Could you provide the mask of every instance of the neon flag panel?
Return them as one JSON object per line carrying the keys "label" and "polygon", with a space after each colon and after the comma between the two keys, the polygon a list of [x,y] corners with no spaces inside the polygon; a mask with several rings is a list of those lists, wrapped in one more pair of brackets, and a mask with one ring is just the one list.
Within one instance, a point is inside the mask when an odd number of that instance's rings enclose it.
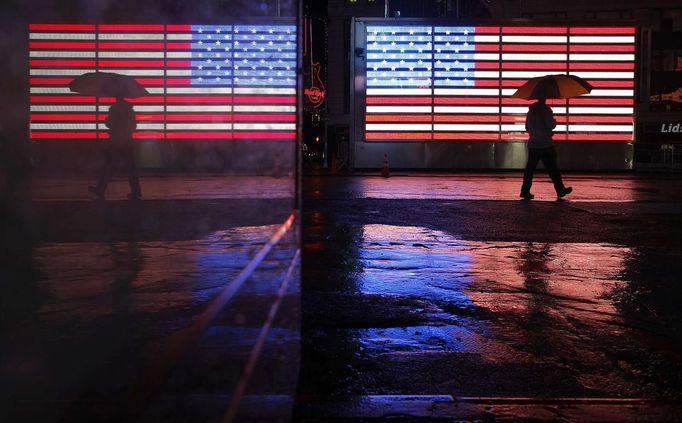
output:
{"label": "neon flag panel", "polygon": [[404,26],[368,25],[365,112],[365,141],[522,141],[528,139],[524,127],[525,115],[531,102],[511,97],[516,88],[532,77],[560,73],[580,76],[588,80],[594,88],[591,94],[570,100],[549,100],[558,122],[554,138],[559,141],[606,141],[627,142],[633,140],[635,27],[558,27],[480,26]]}
{"label": "neon flag panel", "polygon": [[108,138],[104,121],[110,105],[115,99],[84,96],[70,92],[68,85],[75,76],[92,71],[114,72],[132,76],[150,92],[148,96],[130,100],[134,106],[138,123],[134,138],[180,140],[205,139],[294,140],[296,130],[296,26],[290,25],[98,25],[31,24],[30,28],[30,126],[31,140]]}

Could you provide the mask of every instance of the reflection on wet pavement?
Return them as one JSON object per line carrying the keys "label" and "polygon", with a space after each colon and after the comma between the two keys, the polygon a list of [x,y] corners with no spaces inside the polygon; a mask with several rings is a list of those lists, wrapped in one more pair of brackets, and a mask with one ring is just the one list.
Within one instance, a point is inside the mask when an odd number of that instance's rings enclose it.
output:
{"label": "reflection on wet pavement", "polygon": [[[5,270],[3,294],[15,293],[16,309],[3,305],[0,357],[0,403],[12,419],[12,405],[17,405],[16,416],[44,421],[72,421],[87,417],[97,422],[102,417],[125,416],[131,390],[166,351],[166,338],[187,327],[225,285],[239,274],[280,225],[268,224],[259,226],[234,226],[212,231],[201,238],[170,241],[74,242],[50,242],[27,245],[21,257],[31,257],[32,272],[18,273]],[[292,234],[276,245],[218,319],[194,346],[191,353],[164,381],[165,394],[181,398],[199,392],[206,396],[203,400],[218,416],[224,413],[228,403],[224,397],[233,389],[297,248],[296,236]],[[285,313],[279,316],[268,338],[251,387],[254,393],[291,394],[297,367],[286,368],[281,361],[298,362],[298,285],[297,278],[285,295]],[[148,422],[170,414],[196,417],[206,414],[196,410],[178,409],[167,404],[159,409],[150,411]],[[26,291],[22,298],[17,294],[20,287]],[[276,376],[271,369],[281,369]]]}
{"label": "reflection on wet pavement", "polygon": [[[335,224],[331,216],[312,211],[304,248],[304,362],[301,386],[306,392],[328,394],[451,394],[461,396],[640,397],[679,398],[682,372],[676,365],[680,361],[679,312],[661,308],[661,301],[643,301],[652,311],[635,313],[627,307],[629,297],[648,285],[642,274],[649,265],[635,247],[604,243],[574,243],[475,241],[462,239],[450,233],[424,227],[375,224],[365,224],[358,227]],[[663,248],[649,253],[665,262],[666,274],[679,272],[680,252]],[[676,296],[678,287],[658,283],[656,287]],[[319,359],[326,363],[324,369],[315,366]]]}

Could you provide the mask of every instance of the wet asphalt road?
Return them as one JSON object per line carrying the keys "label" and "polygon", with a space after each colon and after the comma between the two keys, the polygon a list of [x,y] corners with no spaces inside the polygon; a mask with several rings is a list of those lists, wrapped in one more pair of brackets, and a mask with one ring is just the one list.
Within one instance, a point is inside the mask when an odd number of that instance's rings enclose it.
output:
{"label": "wet asphalt road", "polygon": [[520,178],[508,175],[432,175],[419,177],[399,176],[386,180],[376,177],[309,177],[305,183],[303,265],[303,357],[299,393],[313,405],[299,407],[299,420],[310,421],[319,398],[385,395],[450,395],[457,397],[528,398],[561,400],[565,398],[682,400],[682,284],[682,212],[679,180],[618,175],[577,175],[570,180],[577,192],[565,201],[554,201],[549,183],[539,178],[534,189],[539,201],[525,202],[516,199]]}
{"label": "wet asphalt road", "polygon": [[[191,326],[221,290],[241,273],[292,212],[294,183],[290,178],[220,176],[144,176],[142,201],[126,201],[127,181],[115,179],[105,201],[92,201],[87,192],[89,178],[36,178],[20,191],[21,196],[0,210],[0,422],[36,421],[218,421],[223,416],[280,287],[298,248],[297,229],[288,232],[264,259],[216,319],[192,343],[189,349],[157,376],[155,372],[183,330]],[[266,339],[245,395],[248,401],[247,416],[266,415],[273,419],[288,415],[295,390],[300,338],[298,273],[297,269]]]}

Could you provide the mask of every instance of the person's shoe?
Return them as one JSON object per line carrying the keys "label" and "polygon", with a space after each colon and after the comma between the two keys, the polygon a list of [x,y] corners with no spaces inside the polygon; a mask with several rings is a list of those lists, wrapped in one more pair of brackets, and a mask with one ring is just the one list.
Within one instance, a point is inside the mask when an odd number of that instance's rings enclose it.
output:
{"label": "person's shoe", "polygon": [[95,187],[94,186],[90,186],[89,185],[88,190],[90,193],[95,195],[97,199],[104,199],[104,193],[99,190]]}
{"label": "person's shoe", "polygon": [[557,192],[557,198],[562,198],[572,192],[572,187],[564,187],[563,189]]}
{"label": "person's shoe", "polygon": [[529,192],[521,192],[520,197],[525,200],[532,200],[534,197],[534,195]]}
{"label": "person's shoe", "polygon": [[131,200],[139,200],[141,196],[141,194],[137,193],[129,193],[127,196],[128,199]]}

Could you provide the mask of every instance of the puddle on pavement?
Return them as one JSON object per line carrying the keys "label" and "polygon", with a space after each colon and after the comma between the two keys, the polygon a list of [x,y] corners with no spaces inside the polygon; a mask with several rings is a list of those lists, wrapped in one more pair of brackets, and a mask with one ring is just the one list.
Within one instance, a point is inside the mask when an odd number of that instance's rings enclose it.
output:
{"label": "puddle on pavement", "polygon": [[[315,346],[304,346],[322,357],[328,353],[336,361],[326,367],[328,373],[338,366],[340,378],[319,379],[326,387],[311,383],[323,392],[388,393],[453,393],[460,395],[517,395],[600,396],[639,396],[678,397],[680,370],[669,371],[681,356],[674,345],[678,323],[666,328],[680,313],[669,310],[655,325],[651,318],[660,307],[660,302],[641,306],[656,309],[638,315],[630,294],[644,278],[632,279],[646,264],[637,261],[637,248],[608,244],[467,241],[448,233],[422,227],[367,224],[356,230],[344,229],[344,237],[326,238],[341,242],[327,252],[344,265],[324,267],[332,262],[322,259],[310,266],[316,278],[327,273],[325,287],[308,286],[309,299],[319,290],[325,290],[327,304],[315,304],[329,319],[346,314],[352,306],[355,325],[326,333],[334,340],[325,341],[324,327],[334,323],[316,320]],[[408,298],[420,301],[422,321],[416,323],[412,312],[403,324],[373,325],[377,315],[391,314],[390,306]],[[346,298],[334,310],[333,281],[339,281],[336,294],[358,298],[354,303]],[[508,379],[519,378],[519,383],[495,388]],[[362,322],[356,317],[364,313],[368,321]],[[664,342],[653,347],[652,337]],[[554,384],[548,392],[543,391],[543,385]],[[462,371],[471,379],[467,382],[461,378]],[[668,257],[668,265],[680,258]],[[304,353],[304,381],[307,373]],[[326,350],[325,342],[335,351]]]}

